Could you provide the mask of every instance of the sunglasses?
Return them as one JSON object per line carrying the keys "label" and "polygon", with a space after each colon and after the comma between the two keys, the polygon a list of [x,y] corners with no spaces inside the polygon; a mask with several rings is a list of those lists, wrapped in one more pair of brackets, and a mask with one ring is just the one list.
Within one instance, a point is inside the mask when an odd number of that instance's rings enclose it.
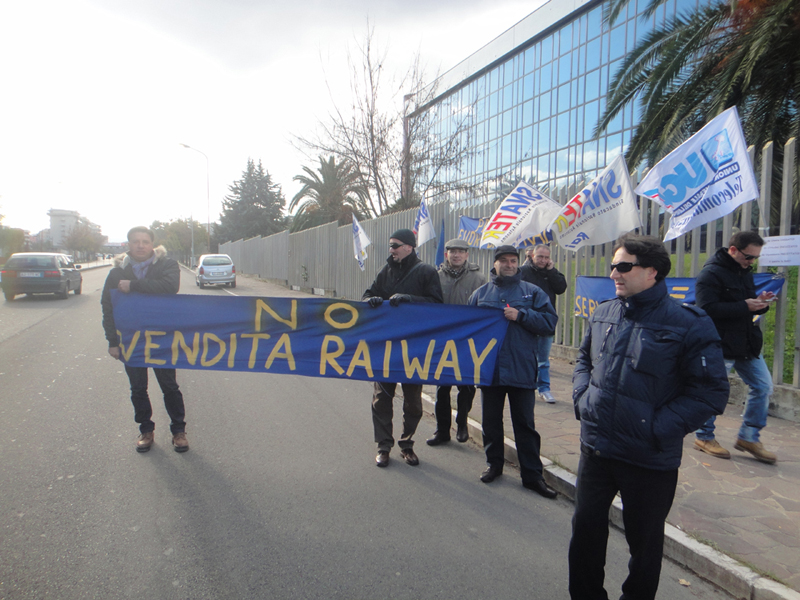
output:
{"label": "sunglasses", "polygon": [[397,249],[407,244],[390,243],[389,246],[390,249]]}
{"label": "sunglasses", "polygon": [[615,268],[618,273],[627,273],[631,271],[633,267],[638,266],[642,266],[637,261],[636,263],[630,262],[621,262],[617,263],[613,263],[610,265],[612,273]]}
{"label": "sunglasses", "polygon": [[736,249],[743,255],[744,259],[749,261],[758,259],[761,256],[757,255],[752,255],[743,253],[740,249]]}

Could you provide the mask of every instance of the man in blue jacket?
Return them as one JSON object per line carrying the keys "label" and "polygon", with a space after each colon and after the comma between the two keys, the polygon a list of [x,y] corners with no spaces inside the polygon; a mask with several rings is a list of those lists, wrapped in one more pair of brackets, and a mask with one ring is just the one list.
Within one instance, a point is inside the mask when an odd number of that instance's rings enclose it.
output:
{"label": "man in blue jacket", "polygon": [[534,414],[537,375],[536,338],[541,335],[553,335],[557,321],[557,315],[545,292],[533,284],[521,280],[518,249],[504,244],[496,249],[494,267],[491,271],[491,281],[477,289],[470,298],[469,305],[500,309],[509,322],[507,332],[499,353],[491,386],[481,388],[483,439],[488,466],[481,476],[481,481],[488,484],[502,474],[504,462],[504,439],[503,416],[505,397],[508,396],[510,410],[523,486],[547,498],[555,498],[557,494],[543,480],[543,467],[540,457],[540,437],[535,429]]}
{"label": "man in blue jacket", "polygon": [[722,414],[730,391],[719,337],[711,319],[700,309],[671,299],[664,280],[670,269],[670,258],[661,240],[629,234],[617,240],[610,277],[614,280],[617,298],[601,303],[590,317],[573,376],[575,413],[581,424],[581,455],[578,469],[573,530],[569,551],[569,591],[572,599],[609,598],[603,586],[609,509],[617,492],[621,495],[626,539],[630,548],[629,575],[622,587],[622,598],[653,599],[657,592],[663,551],[664,525],[673,501],[685,437],[713,415]]}

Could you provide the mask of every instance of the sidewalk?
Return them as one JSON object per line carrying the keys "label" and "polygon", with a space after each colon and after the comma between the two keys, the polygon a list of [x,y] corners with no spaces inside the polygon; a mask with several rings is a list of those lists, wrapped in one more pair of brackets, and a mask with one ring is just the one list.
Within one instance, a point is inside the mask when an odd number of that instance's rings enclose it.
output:
{"label": "sidewalk", "polygon": [[[731,460],[718,459],[693,449],[693,435],[686,436],[676,496],[668,521],[665,554],[740,598],[755,599],[800,598],[800,425],[771,417],[762,433],[762,440],[767,448],[778,453],[777,465],[766,465],[733,448],[741,420],[741,407],[728,405],[725,414],[717,418],[717,440],[732,452]],[[564,360],[551,359],[551,388],[558,402],[551,405],[537,401],[535,409],[536,427],[542,438],[542,456],[553,462],[545,461],[548,483],[571,498],[579,457],[579,422],[575,419],[571,397],[571,380],[573,365]],[[470,434],[480,443],[480,391],[471,412]],[[432,413],[436,387],[426,386],[424,391],[431,397],[428,408]],[[506,459],[515,462],[516,454],[512,444],[507,443]],[[505,430],[507,438],[514,438],[507,408]],[[750,568],[781,580],[789,589],[773,582]],[[612,512],[612,519],[616,525],[621,524],[618,505]],[[739,565],[721,553],[734,557]]]}

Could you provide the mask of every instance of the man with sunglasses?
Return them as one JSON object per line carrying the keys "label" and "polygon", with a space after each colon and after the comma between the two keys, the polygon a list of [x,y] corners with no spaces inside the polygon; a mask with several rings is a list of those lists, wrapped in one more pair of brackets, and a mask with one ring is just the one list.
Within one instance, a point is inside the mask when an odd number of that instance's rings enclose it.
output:
{"label": "man with sunglasses", "polygon": [[[760,432],[766,425],[770,397],[773,390],[771,375],[761,353],[763,341],[759,324],[752,319],[756,315],[763,315],[776,298],[774,292],[763,292],[757,297],[752,272],[752,264],[759,257],[765,241],[755,231],[742,231],[733,235],[727,248],[721,248],[709,259],[696,279],[696,302],[712,319],[722,340],[723,353],[727,370],[735,368],[737,373],[749,387],[747,402],[742,422],[734,448],[751,454],[759,461],[773,465],[777,459],[775,453],[766,450],[760,440]],[[713,416],[696,433],[695,448],[719,458],[730,459],[730,452],[717,442],[714,435],[715,425]]]}
{"label": "man with sunglasses", "polygon": [[[394,232],[389,239],[389,256],[386,264],[377,275],[373,283],[363,294],[362,299],[375,309],[388,300],[391,307],[395,307],[402,303],[419,302],[442,303],[443,297],[439,277],[435,268],[421,261],[415,252],[416,240],[414,233],[408,229],[401,229]],[[375,464],[379,467],[386,467],[389,463],[389,453],[395,442],[393,435],[393,400],[397,383],[377,381],[374,385],[372,413],[375,441],[379,446]],[[421,384],[403,383],[403,431],[398,443],[403,458],[407,464],[417,467],[419,460],[413,449],[412,437],[422,416]]]}
{"label": "man with sunglasses", "polygon": [[608,511],[618,491],[621,495],[626,538],[630,549],[629,575],[622,586],[622,598],[654,599],[658,587],[663,551],[664,525],[674,497],[685,436],[711,417],[724,411],[729,389],[719,338],[712,321],[702,310],[690,305],[682,305],[669,296],[664,280],[672,265],[664,244],[656,238],[627,234],[617,241],[610,275],[615,285],[617,299],[602,302],[590,317],[573,376],[575,413],[581,424],[581,454],[578,468],[572,538],[569,549],[569,588],[572,599],[609,598],[603,586],[608,528]]}
{"label": "man with sunglasses", "polygon": [[[445,304],[467,305],[472,293],[486,282],[486,278],[480,271],[479,265],[469,262],[469,243],[460,239],[452,239],[446,243],[445,262],[441,264],[438,271]],[[428,445],[435,446],[449,442],[452,417],[451,396],[452,385],[438,386],[435,406],[436,428],[433,436],[426,441]],[[464,444],[469,438],[467,422],[469,413],[472,407],[476,389],[474,385],[458,385],[456,427],[457,425],[456,440]]]}

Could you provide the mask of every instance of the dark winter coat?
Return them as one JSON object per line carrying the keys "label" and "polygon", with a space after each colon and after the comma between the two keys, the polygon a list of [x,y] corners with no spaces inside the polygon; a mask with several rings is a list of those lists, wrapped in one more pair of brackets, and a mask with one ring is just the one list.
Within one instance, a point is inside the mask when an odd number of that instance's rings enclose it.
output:
{"label": "dark winter coat", "polygon": [[522,280],[529,282],[541,288],[547,295],[552,305],[555,306],[556,302],[556,296],[564,293],[567,288],[567,282],[565,276],[556,269],[540,269],[527,261],[520,269],[522,276]]}
{"label": "dark winter coat", "polygon": [[522,280],[519,270],[513,277],[498,276],[493,268],[490,282],[477,289],[470,298],[469,305],[502,309],[508,305],[519,310],[516,321],[508,323],[508,329],[499,353],[491,385],[535,389],[537,377],[537,358],[534,350],[535,336],[553,336],[558,319],[557,315],[547,296],[540,288]]}
{"label": "dark winter coat", "polygon": [[680,303],[668,296],[666,284],[662,280],[650,288],[626,299],[618,298],[601,303],[590,318],[586,335],[580,348],[573,379],[575,413],[581,424],[581,443],[596,455],[656,470],[673,470],[680,466],[684,436],[700,427],[711,416],[721,414],[727,403],[729,386],[719,339],[711,319],[700,308]]}
{"label": "dark winter coat", "polygon": [[744,269],[731,257],[726,248],[720,248],[706,263],[696,279],[696,304],[712,318],[721,339],[724,357],[730,359],[750,359],[760,356],[763,343],[762,333],[758,323],[753,321],[753,316],[768,312],[767,308],[752,313],[744,300],[757,297],[751,268]]}
{"label": "dark winter coat", "polygon": [[101,298],[105,335],[110,347],[119,347],[120,341],[114,321],[113,308],[110,291],[116,289],[120,280],[130,280],[131,293],[160,294],[177,294],[180,286],[180,266],[174,259],[167,258],[166,248],[159,246],[154,249],[155,255],[154,261],[148,268],[145,278],[138,280],[133,270],[130,256],[126,253],[117,255],[114,260],[114,266],[107,276]]}
{"label": "dark winter coat", "polygon": [[467,305],[470,297],[475,290],[486,283],[486,277],[480,272],[480,268],[477,264],[471,263],[465,263],[463,270],[455,277],[445,270],[447,263],[443,263],[440,267],[438,273],[442,289],[444,303],[448,304]]}
{"label": "dark winter coat", "polygon": [[422,302],[441,303],[443,299],[441,286],[436,269],[432,266],[422,262],[413,250],[412,252],[399,263],[395,262],[391,256],[387,258],[387,263],[377,275],[372,285],[363,293],[362,300],[377,296],[387,300],[394,294],[407,294],[411,296],[412,302]]}

